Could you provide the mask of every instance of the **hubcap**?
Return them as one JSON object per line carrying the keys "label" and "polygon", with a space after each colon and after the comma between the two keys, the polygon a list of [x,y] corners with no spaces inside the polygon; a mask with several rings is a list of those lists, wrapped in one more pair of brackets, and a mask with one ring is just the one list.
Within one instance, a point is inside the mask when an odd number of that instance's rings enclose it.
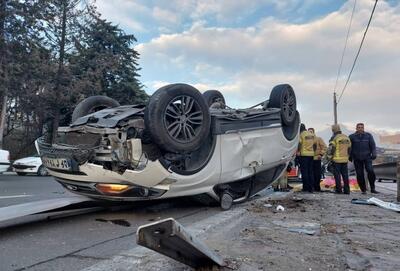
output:
{"label": "hubcap", "polygon": [[169,135],[177,141],[183,143],[191,142],[199,133],[201,129],[203,122],[203,113],[199,104],[192,96],[181,95],[170,101],[166,108],[164,116],[164,124],[167,131]]}
{"label": "hubcap", "polygon": [[291,121],[295,118],[296,110],[296,101],[295,97],[293,93],[289,91],[285,91],[283,98],[282,109],[284,115],[287,120]]}

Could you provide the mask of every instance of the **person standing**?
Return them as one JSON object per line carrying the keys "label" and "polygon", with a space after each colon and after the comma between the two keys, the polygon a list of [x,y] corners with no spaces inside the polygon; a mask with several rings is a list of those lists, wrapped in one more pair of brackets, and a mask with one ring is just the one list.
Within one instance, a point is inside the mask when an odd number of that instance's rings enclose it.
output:
{"label": "person standing", "polygon": [[375,189],[375,183],[376,177],[372,165],[372,161],[376,159],[376,147],[374,139],[372,135],[364,131],[364,124],[359,122],[356,126],[356,132],[350,135],[350,139],[352,144],[352,149],[350,158],[353,162],[355,167],[357,179],[358,184],[363,194],[366,194],[366,186],[364,174],[364,167],[367,172],[371,193],[378,193]]}
{"label": "person standing", "polygon": [[300,136],[298,150],[298,159],[300,164],[300,168],[302,177],[303,187],[303,191],[313,192],[313,179],[314,181],[313,172],[313,160],[315,148],[315,135],[307,131],[305,125],[302,123],[300,126]]}
{"label": "person standing", "polygon": [[320,185],[322,172],[321,171],[321,166],[322,168],[321,161],[322,157],[324,156],[327,150],[327,147],[325,143],[321,137],[316,136],[314,128],[308,128],[308,131],[315,135],[315,144],[316,146],[313,159],[313,178],[314,176],[313,183],[313,187],[314,191],[320,192],[321,190]]}
{"label": "person standing", "polygon": [[[349,178],[348,173],[348,165],[349,158],[351,151],[351,142],[348,136],[342,134],[339,124],[334,124],[332,127],[333,136],[329,142],[328,157],[332,159],[334,168],[334,175],[336,187],[336,193],[340,193],[344,192],[344,194],[350,194]],[[344,187],[342,192],[341,178],[343,178]]]}

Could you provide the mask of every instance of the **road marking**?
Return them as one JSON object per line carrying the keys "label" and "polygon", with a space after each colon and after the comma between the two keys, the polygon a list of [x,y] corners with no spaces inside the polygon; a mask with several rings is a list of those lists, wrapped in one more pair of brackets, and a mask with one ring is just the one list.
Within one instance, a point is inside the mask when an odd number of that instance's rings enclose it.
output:
{"label": "road marking", "polygon": [[20,195],[6,196],[0,196],[0,199],[6,199],[15,198],[30,197],[34,195],[29,195],[23,194],[25,195]]}

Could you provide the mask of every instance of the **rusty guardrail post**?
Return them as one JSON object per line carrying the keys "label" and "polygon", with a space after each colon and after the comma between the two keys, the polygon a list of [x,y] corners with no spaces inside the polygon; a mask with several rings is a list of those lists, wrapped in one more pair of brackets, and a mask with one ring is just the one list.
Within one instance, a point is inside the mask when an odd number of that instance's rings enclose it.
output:
{"label": "rusty guardrail post", "polygon": [[397,162],[397,201],[400,202],[400,157]]}

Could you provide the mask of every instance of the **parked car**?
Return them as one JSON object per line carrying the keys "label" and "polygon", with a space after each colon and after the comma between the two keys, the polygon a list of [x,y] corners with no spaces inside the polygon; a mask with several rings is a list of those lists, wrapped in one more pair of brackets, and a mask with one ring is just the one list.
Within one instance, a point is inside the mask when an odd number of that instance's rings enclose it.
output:
{"label": "parked car", "polygon": [[397,161],[392,161],[390,162],[385,162],[377,164],[373,164],[374,171],[377,179],[379,183],[383,180],[389,180],[395,183],[397,182]]}
{"label": "parked car", "polygon": [[53,144],[47,144],[43,138],[37,140],[37,147],[43,162],[51,175],[66,188],[73,192],[95,198],[114,200],[137,200],[167,198],[200,194],[223,204],[243,201],[269,185],[280,176],[295,152],[298,144],[300,116],[296,109],[296,96],[291,86],[286,84],[280,85],[273,88],[269,99],[247,109],[234,109],[226,106],[224,96],[218,90],[209,90],[202,94],[192,86],[185,84],[172,84],[160,88],[151,96],[147,105],[131,105],[121,106],[109,97],[99,96],[88,97],[77,105],[72,116],[72,124],[68,127],[59,127],[57,138]]}
{"label": "parked car", "polygon": [[35,153],[35,155],[15,160],[12,166],[13,167],[13,171],[17,173],[18,175],[23,176],[29,174],[36,174],[39,176],[47,176],[48,174],[47,167],[43,166],[42,161],[39,155]]}
{"label": "parked car", "polygon": [[10,160],[9,151],[0,149],[0,173],[7,171],[10,166]]}

